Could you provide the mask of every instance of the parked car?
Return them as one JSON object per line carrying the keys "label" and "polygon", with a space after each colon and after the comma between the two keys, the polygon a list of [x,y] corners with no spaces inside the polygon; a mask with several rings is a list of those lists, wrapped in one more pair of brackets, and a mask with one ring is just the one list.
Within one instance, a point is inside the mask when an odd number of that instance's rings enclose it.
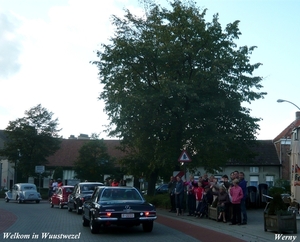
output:
{"label": "parked car", "polygon": [[12,188],[12,189],[7,192],[5,192],[5,201],[8,202],[11,200],[17,201],[19,203],[23,203],[29,201],[34,201],[38,204],[41,200],[42,199],[40,193],[38,192],[35,184],[27,183],[16,183]]}
{"label": "parked car", "polygon": [[90,199],[84,203],[83,208],[83,221],[82,219],[83,226],[89,226],[92,233],[98,233],[100,229],[113,225],[122,226],[138,226],[141,224],[145,232],[152,232],[154,220],[157,218],[156,213],[156,208],[151,204],[146,202],[141,193],[135,187],[108,187],[97,187]]}
{"label": "parked car", "polygon": [[72,210],[76,210],[77,214],[81,214],[82,212],[82,207],[84,202],[90,198],[94,191],[95,187],[99,186],[103,186],[105,184],[98,182],[83,182],[76,184],[72,193],[68,196],[68,200],[67,204],[68,210],[70,213]]}
{"label": "parked car", "polygon": [[54,205],[60,206],[59,207],[61,210],[65,204],[66,206],[68,202],[68,196],[73,192],[74,188],[74,186],[60,186],[62,187],[58,187],[55,193],[51,196],[50,201],[51,206],[53,209]]}
{"label": "parked car", "polygon": [[155,190],[155,194],[161,194],[168,193],[168,184],[162,184],[158,186]]}

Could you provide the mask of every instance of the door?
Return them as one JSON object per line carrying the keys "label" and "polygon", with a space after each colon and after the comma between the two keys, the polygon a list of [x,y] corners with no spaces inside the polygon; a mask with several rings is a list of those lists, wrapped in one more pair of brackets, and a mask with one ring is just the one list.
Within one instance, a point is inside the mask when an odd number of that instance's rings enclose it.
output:
{"label": "door", "polygon": [[17,199],[18,194],[19,190],[19,187],[16,185],[14,185],[12,189],[12,199]]}

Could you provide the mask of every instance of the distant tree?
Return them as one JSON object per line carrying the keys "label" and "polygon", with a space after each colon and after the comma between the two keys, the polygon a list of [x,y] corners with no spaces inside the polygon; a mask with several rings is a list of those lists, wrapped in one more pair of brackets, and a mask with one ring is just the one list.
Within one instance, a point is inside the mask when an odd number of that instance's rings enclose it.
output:
{"label": "distant tree", "polygon": [[[114,172],[114,164],[112,159],[107,152],[107,149],[103,139],[95,139],[87,141],[80,149],[79,152],[79,156],[75,163],[74,169],[77,175],[75,176],[79,179],[84,180],[100,181],[104,181],[103,180],[105,174],[112,175]],[[96,137],[98,136],[93,136]]]}
{"label": "distant tree", "polygon": [[35,175],[35,166],[48,164],[46,158],[55,153],[60,147],[61,140],[58,134],[59,131],[58,126],[58,119],[52,119],[53,113],[44,108],[40,104],[25,112],[25,117],[16,119],[15,121],[10,121],[8,126],[5,130],[5,135],[8,137],[4,144],[4,148],[0,151],[0,155],[7,157],[10,163],[14,163],[18,171],[18,176],[26,177]]}
{"label": "distant tree", "polygon": [[63,179],[63,167],[59,166],[61,167],[56,167],[54,171],[53,178],[53,179],[57,180],[58,178]]}
{"label": "distant tree", "polygon": [[251,157],[250,146],[255,139],[259,118],[250,117],[250,109],[243,107],[242,103],[262,98],[267,93],[255,91],[261,88],[262,77],[253,76],[253,72],[261,65],[260,63],[250,64],[250,57],[255,47],[242,46],[238,48],[234,41],[241,35],[237,21],[228,24],[223,31],[217,15],[213,16],[212,22],[206,22],[205,18],[206,10],[201,10],[190,1],[173,0],[170,10],[145,0],[147,8],[146,17],[136,17],[128,9],[123,19],[113,15],[113,23],[116,28],[115,34],[110,40],[110,44],[104,44],[97,54],[100,60],[94,62],[98,67],[100,80],[103,85],[103,90],[99,98],[105,101],[105,110],[111,120],[110,135],[119,137],[122,141],[123,148],[128,154],[123,163],[131,173],[139,176],[142,172],[149,182],[149,193],[154,192],[154,185],[158,177],[179,168],[178,158],[184,147],[192,157],[190,168],[202,166],[209,171],[218,169],[231,159],[245,161]]}

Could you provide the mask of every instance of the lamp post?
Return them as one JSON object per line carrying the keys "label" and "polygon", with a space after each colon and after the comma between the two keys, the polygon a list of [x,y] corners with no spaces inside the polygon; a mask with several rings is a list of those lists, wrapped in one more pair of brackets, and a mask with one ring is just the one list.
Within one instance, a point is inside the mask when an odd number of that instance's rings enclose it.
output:
{"label": "lamp post", "polygon": [[17,182],[17,169],[21,154],[20,156],[20,149],[17,149],[18,153],[18,159],[16,160],[15,161],[14,176],[14,184],[18,183]]}
{"label": "lamp post", "polygon": [[296,104],[295,104],[287,100],[279,99],[276,101],[279,103],[283,102],[287,102],[295,106],[295,108],[296,106],[299,111],[300,109]]}

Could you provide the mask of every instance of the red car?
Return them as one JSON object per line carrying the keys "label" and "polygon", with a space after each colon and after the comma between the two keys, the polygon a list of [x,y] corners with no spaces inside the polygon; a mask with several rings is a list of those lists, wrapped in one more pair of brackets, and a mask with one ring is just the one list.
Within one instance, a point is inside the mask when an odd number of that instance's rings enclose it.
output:
{"label": "red car", "polygon": [[58,205],[61,210],[65,204],[66,206],[68,202],[68,196],[73,192],[74,186],[60,186],[62,187],[58,187],[56,191],[52,196],[50,200],[51,207],[54,207],[54,205]]}

